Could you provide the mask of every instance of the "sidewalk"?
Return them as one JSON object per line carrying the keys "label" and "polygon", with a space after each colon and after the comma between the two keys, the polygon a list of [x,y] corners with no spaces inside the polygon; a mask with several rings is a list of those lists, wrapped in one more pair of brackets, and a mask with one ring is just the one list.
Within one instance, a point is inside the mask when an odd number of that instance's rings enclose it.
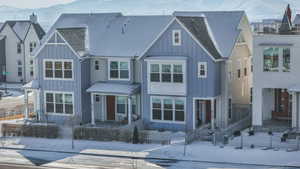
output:
{"label": "sidewalk", "polygon": [[261,150],[261,148],[251,149],[247,148],[240,150],[235,149],[233,146],[229,146],[222,148],[218,146],[214,146],[210,143],[206,142],[198,142],[187,146],[186,155],[184,156],[184,144],[176,144],[163,146],[156,144],[146,145],[138,144],[136,145],[118,142],[106,142],[84,141],[75,141],[75,150],[71,149],[71,140],[56,139],[54,140],[46,139],[26,138],[22,138],[19,140],[7,140],[6,146],[14,148],[22,148],[57,151],[66,151],[72,153],[102,155],[109,155],[141,158],[145,158],[149,159],[154,158],[158,158],[174,160],[183,160],[193,162],[206,162],[215,163],[256,165],[282,167],[300,167],[300,151],[294,152],[287,152],[283,150],[276,151],[272,150]]}

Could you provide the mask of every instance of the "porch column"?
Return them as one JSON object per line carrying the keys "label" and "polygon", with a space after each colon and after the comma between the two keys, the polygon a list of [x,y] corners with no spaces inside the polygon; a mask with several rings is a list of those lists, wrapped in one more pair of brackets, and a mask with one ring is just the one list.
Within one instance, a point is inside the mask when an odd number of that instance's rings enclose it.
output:
{"label": "porch column", "polygon": [[28,91],[29,90],[25,89],[24,97],[25,107],[25,120],[28,120],[29,118],[28,102]]}
{"label": "porch column", "polygon": [[214,130],[215,128],[215,117],[214,119],[215,115],[214,104],[214,99],[211,99],[211,129]]}
{"label": "porch column", "polygon": [[128,125],[130,125],[132,121],[132,100],[131,96],[128,96]]}
{"label": "porch column", "polygon": [[95,94],[91,93],[91,124],[94,125],[95,125],[95,114],[94,99],[94,95]]}

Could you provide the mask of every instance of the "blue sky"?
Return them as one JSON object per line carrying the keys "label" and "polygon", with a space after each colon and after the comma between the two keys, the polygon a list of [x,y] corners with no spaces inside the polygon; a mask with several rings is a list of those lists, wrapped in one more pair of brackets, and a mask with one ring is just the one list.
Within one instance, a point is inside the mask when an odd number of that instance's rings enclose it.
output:
{"label": "blue sky", "polygon": [[20,8],[35,8],[48,7],[53,5],[60,4],[68,3],[73,1],[75,0],[0,0],[0,6],[4,5],[6,6],[10,6]]}

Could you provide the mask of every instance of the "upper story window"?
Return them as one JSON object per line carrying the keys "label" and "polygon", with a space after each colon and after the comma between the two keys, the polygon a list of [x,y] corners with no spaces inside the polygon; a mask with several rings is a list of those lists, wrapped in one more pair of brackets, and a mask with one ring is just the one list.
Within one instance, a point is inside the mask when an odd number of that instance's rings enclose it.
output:
{"label": "upper story window", "polygon": [[100,69],[99,62],[98,60],[95,60],[94,64],[95,70],[99,70]]}
{"label": "upper story window", "polygon": [[30,42],[30,52],[34,52],[33,51],[36,47],[36,42]]}
{"label": "upper story window", "polygon": [[206,78],[207,76],[207,63],[205,62],[199,62],[198,65],[198,77],[201,78]]}
{"label": "upper story window", "polygon": [[19,55],[22,51],[21,43],[17,43],[17,52]]}
{"label": "upper story window", "polygon": [[280,72],[278,71],[286,72],[290,72],[290,60],[291,55],[290,48],[284,48],[272,47],[268,47],[270,48],[265,48],[263,54],[263,68],[265,72]]}
{"label": "upper story window", "polygon": [[237,77],[240,78],[241,76],[241,70],[239,68],[237,71]]}
{"label": "upper story window", "polygon": [[69,80],[73,79],[73,62],[71,61],[53,60],[46,60],[44,63],[44,77],[47,79],[56,79],[61,80],[66,79],[64,80]]}
{"label": "upper story window", "polygon": [[173,30],[172,35],[172,41],[174,46],[180,46],[181,44],[182,39],[181,38],[181,30]]}
{"label": "upper story window", "polygon": [[290,72],[290,48],[283,48],[283,72]]}
{"label": "upper story window", "polygon": [[109,76],[110,80],[129,80],[129,61],[110,61],[109,66]]}
{"label": "upper story window", "polygon": [[279,48],[266,48],[264,51],[263,55],[264,59],[264,71],[271,72],[278,72],[279,66]]}
{"label": "upper story window", "polygon": [[150,64],[150,82],[156,82],[173,83],[183,83],[183,65],[181,64]]}

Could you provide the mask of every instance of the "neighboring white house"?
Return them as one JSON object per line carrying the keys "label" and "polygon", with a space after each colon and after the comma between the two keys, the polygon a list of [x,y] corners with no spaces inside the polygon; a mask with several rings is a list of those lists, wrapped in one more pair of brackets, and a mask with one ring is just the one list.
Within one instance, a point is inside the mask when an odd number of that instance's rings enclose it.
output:
{"label": "neighboring white house", "polygon": [[6,21],[0,28],[0,35],[4,41],[0,44],[2,44],[0,49],[1,51],[0,60],[4,63],[0,63],[1,67],[0,68],[1,75],[0,76],[0,81],[13,82],[28,82],[34,79],[34,67],[33,58],[31,58],[31,53],[34,49],[40,45],[40,40],[44,37],[45,33],[42,27],[38,23],[37,17],[34,13],[30,16],[30,20],[24,20]]}
{"label": "neighboring white house", "polygon": [[280,129],[289,128],[299,128],[300,124],[300,116],[299,112],[300,100],[299,95],[300,97],[300,58],[298,55],[300,52],[300,34],[292,23],[288,13],[286,12],[281,23],[280,32],[272,34],[260,34],[254,36],[254,48],[253,65],[254,65],[253,80],[254,85],[253,92],[253,119],[252,123],[255,128],[282,128]]}

